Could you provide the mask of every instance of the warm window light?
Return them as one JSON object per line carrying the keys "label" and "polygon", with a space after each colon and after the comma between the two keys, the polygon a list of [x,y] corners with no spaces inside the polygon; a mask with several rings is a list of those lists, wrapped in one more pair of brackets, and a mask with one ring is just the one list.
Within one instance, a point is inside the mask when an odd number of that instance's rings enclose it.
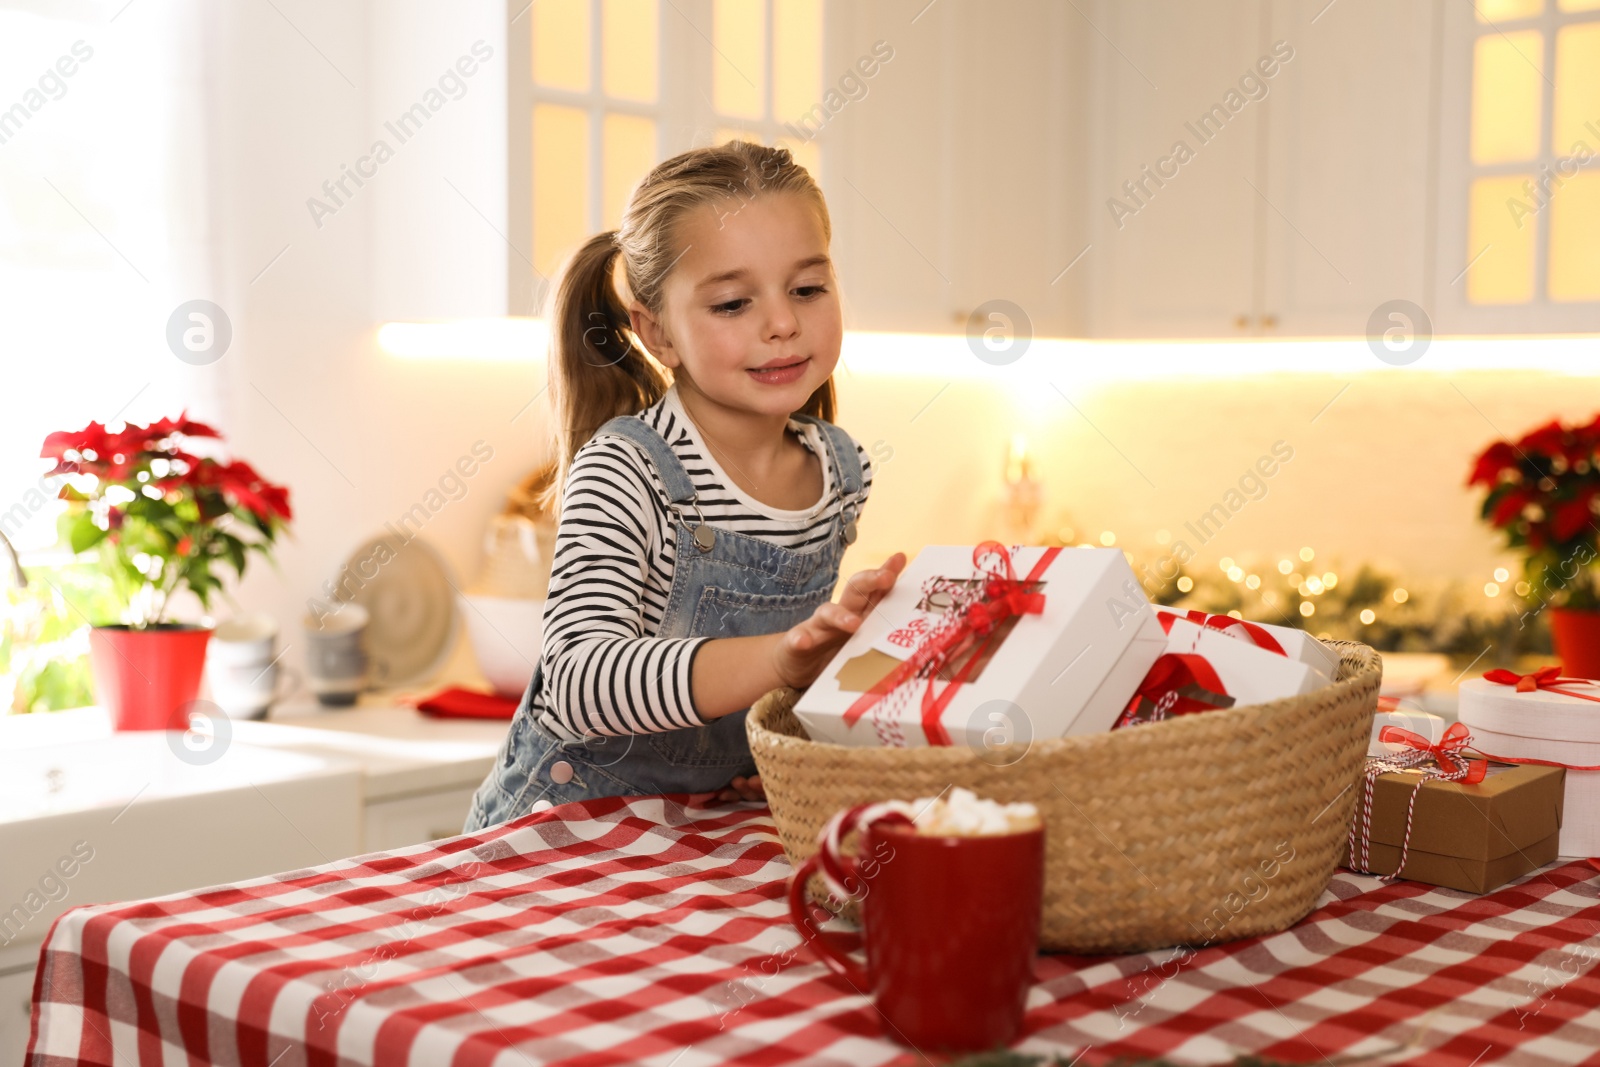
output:
{"label": "warm window light", "polygon": [[547,352],[548,336],[543,320],[527,318],[489,318],[430,323],[387,323],[378,329],[377,340],[380,348],[389,355],[403,358],[496,361],[542,361]]}
{"label": "warm window light", "polygon": [[[838,373],[990,382],[1011,388],[1020,400],[1034,400],[1046,394],[1061,402],[1054,389],[1101,382],[1233,377],[1256,374],[1438,373],[1465,370],[1541,371],[1591,376],[1594,368],[1593,337],[1435,338],[1421,363],[1401,371],[1376,359],[1364,339],[1277,341],[1100,341],[1035,338],[1017,363],[997,367],[975,357],[963,334],[912,334],[845,331]],[[546,328],[542,318],[504,317],[421,323],[393,322],[380,327],[378,341],[385,353],[408,358],[542,361],[546,351]]]}

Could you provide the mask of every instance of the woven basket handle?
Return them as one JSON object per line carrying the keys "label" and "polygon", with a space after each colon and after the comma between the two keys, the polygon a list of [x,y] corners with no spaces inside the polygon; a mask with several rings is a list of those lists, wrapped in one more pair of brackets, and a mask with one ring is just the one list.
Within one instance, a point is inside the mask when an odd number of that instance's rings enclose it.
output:
{"label": "woven basket handle", "polygon": [[824,965],[847,980],[858,992],[867,993],[871,988],[866,970],[850,956],[840,951],[817,926],[809,913],[808,888],[809,881],[818,871],[819,857],[815,854],[804,862],[791,879],[788,895],[791,922]]}

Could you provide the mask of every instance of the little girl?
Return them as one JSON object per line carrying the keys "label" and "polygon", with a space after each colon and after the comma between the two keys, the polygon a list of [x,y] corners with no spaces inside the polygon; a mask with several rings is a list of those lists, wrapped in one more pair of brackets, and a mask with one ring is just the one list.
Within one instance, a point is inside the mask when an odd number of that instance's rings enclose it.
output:
{"label": "little girl", "polygon": [[746,712],[755,699],[777,686],[807,687],[896,580],[907,559],[898,551],[881,567],[851,576],[839,601],[831,601],[842,553],[854,537],[873,474],[866,452],[834,422],[833,370],[841,352],[842,322],[828,251],[832,228],[820,189],[785,150],[736,141],[683,153],[656,166],[633,191],[619,229],[592,237],[566,265],[553,293],[549,381],[558,439],[558,471],[545,504],[561,502],[541,654],[495,765],[474,796],[467,832],[556,804],[599,796],[715,791],[724,799],[764,797],[745,735]]}

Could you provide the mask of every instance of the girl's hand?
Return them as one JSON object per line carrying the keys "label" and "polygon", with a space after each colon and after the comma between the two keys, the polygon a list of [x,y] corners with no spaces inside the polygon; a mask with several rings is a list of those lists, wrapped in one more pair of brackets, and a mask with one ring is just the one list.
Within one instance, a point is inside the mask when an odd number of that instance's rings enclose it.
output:
{"label": "girl's hand", "polygon": [[735,777],[730,784],[718,793],[717,800],[726,802],[739,801],[764,801],[766,797],[759,774],[747,777]]}
{"label": "girl's hand", "polygon": [[843,644],[894,585],[908,559],[903,552],[897,552],[879,568],[857,572],[846,581],[844,593],[838,601],[820,605],[808,619],[785,632],[773,648],[772,666],[781,684],[795,688],[804,688],[812,683]]}

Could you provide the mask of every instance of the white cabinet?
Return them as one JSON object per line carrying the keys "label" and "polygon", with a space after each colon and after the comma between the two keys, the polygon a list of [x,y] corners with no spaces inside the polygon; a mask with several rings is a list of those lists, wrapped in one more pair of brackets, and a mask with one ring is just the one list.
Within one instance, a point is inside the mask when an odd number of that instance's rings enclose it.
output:
{"label": "white cabinet", "polygon": [[31,1022],[32,988],[35,971],[31,958],[25,964],[10,969],[0,968],[0,1065],[11,1067],[22,1063],[29,1038]]}
{"label": "white cabinet", "polygon": [[[1265,14],[1257,0],[1236,0],[1200,5],[1162,0],[1130,0],[1099,6],[1094,13],[1108,40],[1092,52],[1094,110],[1098,118],[1090,184],[1096,246],[1085,264],[1096,289],[1090,328],[1095,335],[1116,337],[1241,335],[1251,331],[1260,303],[1258,263],[1264,206],[1256,190],[1264,183],[1261,148],[1265,134],[1267,99],[1253,100],[1239,91],[1238,82],[1264,52]],[[1268,87],[1286,75],[1280,67]]]}
{"label": "white cabinet", "polygon": [[990,300],[1007,300],[1023,308],[1036,335],[1082,335],[1084,291],[1077,271],[1063,272],[1089,242],[1082,204],[1082,146],[1089,121],[1083,103],[1088,27],[1068,5],[1046,0],[1015,0],[1002,5],[916,3],[829,4],[825,74],[834,81],[881,40],[894,54],[865,85],[867,94],[842,109],[823,132],[823,184],[834,226],[833,250],[846,299],[846,326],[860,330],[959,333],[976,307]]}
{"label": "white cabinet", "polygon": [[1091,169],[1096,225],[1092,335],[1111,337],[1200,337],[1360,335],[1373,308],[1391,298],[1422,299],[1427,290],[1431,226],[1430,172],[1433,5],[1340,0],[1325,7],[1281,0],[1220,0],[1200,5],[1173,0],[1121,0],[1095,7],[1108,42],[1094,53],[1094,96],[1098,121]]}
{"label": "white cabinet", "polygon": [[1362,335],[1376,306],[1401,298],[1427,307],[1435,230],[1431,171],[1435,124],[1430,118],[1434,80],[1429,62],[1435,47],[1434,5],[1383,0],[1341,0],[1318,13],[1321,4],[1271,0],[1271,37],[1294,48],[1294,59],[1274,81],[1268,111],[1265,194],[1272,199],[1264,218],[1260,314],[1277,322],[1267,331],[1280,335]]}
{"label": "white cabinet", "polygon": [[368,800],[364,809],[363,850],[370,852],[391,850],[461,834],[475,791],[475,787],[430,792],[407,797],[383,800]]}

